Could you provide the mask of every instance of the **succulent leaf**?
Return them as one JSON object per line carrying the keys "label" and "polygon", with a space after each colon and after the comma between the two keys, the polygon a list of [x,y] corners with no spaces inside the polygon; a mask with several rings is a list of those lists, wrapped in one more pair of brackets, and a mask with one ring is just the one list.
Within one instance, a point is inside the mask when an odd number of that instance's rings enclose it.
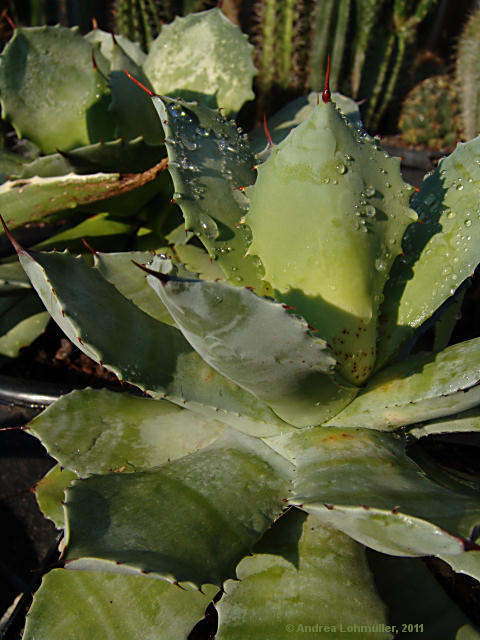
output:
{"label": "succulent leaf", "polygon": [[472,274],[480,259],[480,210],[478,206],[478,186],[480,182],[480,136],[467,143],[460,143],[452,154],[441,160],[435,172],[426,178],[419,193],[412,200],[412,206],[417,212],[423,224],[413,224],[407,229],[403,242],[404,257],[397,258],[385,289],[385,301],[382,308],[381,337],[379,345],[378,364],[383,365],[413,333],[415,329],[431,316],[442,303],[452,295],[462,282]]}
{"label": "succulent leaf", "polygon": [[[308,96],[297,98],[275,113],[272,117],[267,120],[267,127],[274,144],[279,144],[290,132],[294,128],[306,119],[316,107],[320,94],[317,92],[311,92]],[[337,107],[354,126],[360,126],[360,112],[357,103],[353,100],[339,93],[333,92],[331,98]],[[257,154],[263,152],[266,144],[264,127],[260,126],[249,133],[250,146],[253,152]],[[266,159],[265,152],[261,154],[262,160]]]}
{"label": "succulent leaf", "polygon": [[168,640],[172,638],[186,640],[193,627],[203,616],[209,601],[218,590],[210,585],[203,585],[201,592],[186,585],[176,586],[160,580],[150,580],[144,577],[101,573],[89,571],[66,571],[62,569],[55,569],[43,577],[42,584],[35,597],[35,601],[28,613],[27,624],[23,638],[27,640],[49,640],[60,637],[64,640],[82,640],[87,637],[98,638],[114,637],[118,640],[130,640],[135,637],[140,637],[144,640]]}
{"label": "succulent leaf", "polygon": [[383,430],[389,430],[400,426],[453,414],[480,404],[480,385],[477,384],[480,378],[480,338],[450,346],[439,354],[413,356],[376,374],[350,405],[328,423],[332,426],[347,427],[364,427]]}
{"label": "succulent leaf", "polygon": [[85,242],[99,250],[106,250],[127,246],[129,239],[135,235],[138,226],[121,220],[117,220],[106,214],[99,214],[86,219],[71,227],[57,233],[34,245],[33,249],[45,251],[66,249],[80,253],[86,253]]}
{"label": "succulent leaf", "polygon": [[[65,469],[74,471],[77,476],[83,477],[92,474],[105,474],[111,472],[125,473],[145,470],[185,456],[209,445],[223,432],[225,425],[165,401],[139,397],[102,390],[87,389],[82,391],[75,391],[62,397],[31,422],[30,428],[41,440],[49,452]],[[65,431],[64,424],[68,418],[69,429]]]}
{"label": "succulent leaf", "polygon": [[14,358],[18,356],[21,348],[29,345],[44,331],[50,319],[49,314],[45,312],[44,308],[37,296],[29,288],[20,293],[0,296],[0,355],[5,357]]}
{"label": "succulent leaf", "polygon": [[38,482],[35,488],[35,493],[38,504],[44,516],[53,521],[57,529],[62,529],[65,527],[65,515],[64,511],[65,491],[70,485],[73,480],[77,478],[76,473],[57,464]]}
{"label": "succulent leaf", "polygon": [[157,93],[191,100],[195,99],[211,107],[221,107],[227,115],[234,115],[246,101],[254,98],[251,86],[256,70],[252,60],[252,52],[253,48],[237,26],[233,25],[217,7],[210,10],[182,17],[176,17],[173,23],[163,26],[159,35],[152,43],[143,67],[146,74]]}
{"label": "succulent leaf", "polygon": [[460,555],[449,556],[447,555],[439,555],[440,559],[441,559],[449,564],[455,572],[464,574],[472,577],[479,581],[480,581],[480,550],[472,550]]}
{"label": "succulent leaf", "polygon": [[[282,510],[290,482],[291,464],[259,440],[228,429],[208,448],[155,468],[135,473],[94,476],[74,482],[67,492],[66,510],[68,520],[67,567],[82,569],[96,566],[119,572],[133,570],[151,572],[169,581],[188,581],[200,586],[205,583],[221,585],[222,580],[234,576],[235,565],[253,546]],[[149,505],[149,510],[144,509],[145,500]]]}
{"label": "succulent leaf", "polygon": [[119,45],[128,57],[140,68],[147,58],[147,54],[143,51],[141,47],[137,42],[133,42],[128,38],[120,34],[113,34],[97,28],[84,35],[84,38],[93,45],[99,44],[101,53],[111,64],[114,56],[115,42]]}
{"label": "succulent leaf", "polygon": [[[361,620],[363,625],[385,625],[387,621],[383,604],[377,594],[366,560],[364,548],[341,533],[323,525],[316,517],[292,510],[280,518],[257,546],[255,555],[242,559],[237,568],[237,581],[229,580],[224,585],[224,595],[216,606],[219,616],[218,640],[237,640],[256,637],[265,640],[277,640],[286,636],[299,637],[313,629],[321,636],[339,637],[342,632],[349,635],[348,628]],[[387,631],[362,634],[362,638],[388,639],[392,637]],[[266,600],[264,595],[271,593],[276,595]],[[344,596],[350,604],[346,608]],[[342,598],[337,597],[341,590]]]}
{"label": "succulent leaf", "polygon": [[[113,122],[107,111],[110,99],[108,84],[104,77],[92,62],[93,48],[77,30],[57,26],[51,27],[17,28],[0,57],[0,87],[3,118],[12,122],[19,137],[26,136],[38,145],[44,153],[54,153],[58,147],[66,150],[113,137]],[[97,49],[94,54],[96,65],[106,70],[109,64]],[[43,101],[37,96],[47,96]]]}
{"label": "succulent leaf", "polygon": [[290,502],[317,516],[324,523],[339,529],[359,542],[384,553],[402,556],[418,556],[444,553],[453,555],[465,552],[463,540],[469,540],[474,527],[480,522],[480,507],[475,495],[447,489],[427,478],[421,469],[405,454],[405,442],[390,435],[370,430],[316,427],[269,439],[268,444],[296,462],[294,494]]}
{"label": "succulent leaf", "polygon": [[245,257],[249,242],[248,230],[241,222],[248,205],[242,190],[245,186],[253,183],[255,161],[247,142],[239,133],[234,123],[227,121],[217,112],[203,106],[175,101],[168,98],[153,97],[153,100],[161,118],[167,136],[166,141],[169,160],[168,168],[173,180],[175,189],[174,199],[181,208],[185,219],[185,228],[198,236],[208,251],[211,258],[216,260],[226,275],[234,284],[254,287],[260,295],[268,293],[268,286],[262,280],[258,261],[250,256]]}
{"label": "succulent leaf", "polygon": [[133,139],[143,135],[146,142],[152,144],[160,144],[164,138],[164,134],[153,105],[148,95],[139,87],[132,83],[126,74],[125,70],[148,87],[149,82],[142,70],[127,54],[123,49],[120,44],[116,42],[113,48],[111,62],[111,67],[109,79],[112,96],[110,109],[116,120],[117,124],[115,136]]}
{"label": "succulent leaf", "polygon": [[191,244],[176,245],[172,248],[175,255],[188,271],[197,274],[199,278],[203,280],[220,281],[224,280],[224,275],[217,262],[210,260],[208,253],[201,248]]}
{"label": "succulent leaf", "polygon": [[475,432],[480,430],[480,406],[475,406],[474,408],[458,413],[426,422],[409,430],[409,434],[413,435],[414,437],[419,438],[433,434],[437,434],[459,432]]}
{"label": "succulent leaf", "polygon": [[212,369],[195,352],[177,329],[157,321],[124,297],[113,284],[104,279],[98,269],[92,269],[80,258],[74,258],[67,253],[38,253],[30,255],[18,247],[20,262],[51,316],[73,343],[96,362],[100,362],[125,380],[147,390],[158,397],[165,397],[178,404],[219,419],[246,432],[261,436],[287,431],[291,428],[266,405],[247,392]]}
{"label": "succulent leaf", "polygon": [[209,365],[271,406],[282,419],[296,426],[319,424],[348,404],[357,392],[356,388],[346,384],[335,371],[335,360],[325,342],[312,336],[305,321],[288,313],[284,306],[273,301],[259,297],[249,289],[231,286],[223,283],[181,279],[164,275],[173,265],[156,257],[151,265],[159,272],[149,271],[148,281],[157,293],[188,341]]}
{"label": "succulent leaf", "polygon": [[399,169],[399,158],[387,158],[377,144],[363,132],[349,125],[332,103],[321,101],[305,121],[293,130],[283,142],[273,149],[267,161],[259,166],[257,182],[246,190],[251,204],[245,220],[254,237],[248,253],[259,257],[265,269],[265,278],[275,290],[275,297],[292,306],[329,342],[342,366],[342,376],[356,384],[364,383],[374,366],[378,311],[384,286],[394,259],[401,251],[401,238],[406,227],[417,215],[407,207],[411,189],[402,180]]}
{"label": "succulent leaf", "polygon": [[40,157],[23,165],[21,174],[13,176],[18,178],[45,177],[51,177],[74,173],[80,174],[105,173],[142,173],[160,162],[166,155],[164,145],[147,144],[143,138],[126,141],[122,139],[98,143],[58,153]]}
{"label": "succulent leaf", "polygon": [[[134,303],[140,309],[150,316],[174,327],[175,323],[168,311],[147,283],[145,278],[140,270],[132,268],[132,261],[139,263],[146,263],[152,260],[154,253],[145,251],[131,251],[133,252],[109,253],[97,253],[94,257],[94,266],[107,281],[114,285],[117,290],[126,298]],[[157,250],[159,253],[167,255],[172,259],[172,251],[166,248]]]}
{"label": "succulent leaf", "polygon": [[[153,192],[149,192],[141,197],[149,199],[159,191],[159,185],[154,181],[157,177],[166,167],[166,163],[161,162],[143,173],[122,176],[118,173],[98,173],[90,175],[78,175],[71,173],[63,176],[43,178],[39,177],[9,181],[0,186],[0,207],[7,222],[12,228],[28,222],[45,217],[59,211],[67,211],[71,212],[80,207],[85,207],[101,201],[103,207],[113,206],[109,199],[127,194],[141,187],[148,187],[152,183]],[[138,192],[134,197],[138,202]],[[104,204],[104,200],[109,200],[108,204]]]}

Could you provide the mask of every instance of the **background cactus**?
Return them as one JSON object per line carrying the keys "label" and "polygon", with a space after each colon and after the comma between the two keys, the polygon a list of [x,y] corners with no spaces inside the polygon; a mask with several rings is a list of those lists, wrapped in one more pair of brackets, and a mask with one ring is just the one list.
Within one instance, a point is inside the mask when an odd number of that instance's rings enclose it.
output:
{"label": "background cactus", "polygon": [[471,15],[466,23],[458,41],[456,56],[455,77],[457,85],[462,90],[459,90],[459,99],[462,121],[462,131],[465,139],[472,139],[480,130],[479,75],[480,47],[479,39],[480,21],[480,8],[477,8]]}
{"label": "background cactus", "polygon": [[399,120],[399,129],[406,143],[414,145],[425,145],[433,149],[439,149],[453,147],[460,136],[461,127],[458,91],[448,75],[439,75],[427,78],[413,88],[405,98]]}

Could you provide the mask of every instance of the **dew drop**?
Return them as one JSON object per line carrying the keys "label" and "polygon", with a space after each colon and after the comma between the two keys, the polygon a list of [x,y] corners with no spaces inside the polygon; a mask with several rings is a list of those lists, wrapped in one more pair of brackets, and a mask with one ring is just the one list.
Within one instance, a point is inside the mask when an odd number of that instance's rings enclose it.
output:
{"label": "dew drop", "polygon": [[367,185],[366,190],[365,188],[365,193],[367,197],[371,197],[374,196],[376,191],[374,186],[372,185]]}
{"label": "dew drop", "polygon": [[376,211],[375,207],[371,205],[367,205],[365,208],[365,212],[366,214],[369,218],[373,218],[375,216],[376,212]]}
{"label": "dew drop", "polygon": [[193,151],[197,149],[197,145],[193,140],[186,138],[183,141],[185,147],[191,151]]}
{"label": "dew drop", "polygon": [[464,222],[464,224],[466,227],[470,227],[472,224],[472,220],[467,218]]}
{"label": "dew drop", "polygon": [[207,238],[212,240],[216,238],[218,234],[218,228],[215,222],[210,218],[204,217],[201,222],[200,225],[206,237]]}
{"label": "dew drop", "polygon": [[345,174],[347,170],[347,168],[344,163],[339,163],[336,165],[336,169],[339,174]]}
{"label": "dew drop", "polygon": [[210,131],[209,130],[202,127],[197,127],[196,129],[196,133],[200,136],[204,137],[208,137],[210,135]]}
{"label": "dew drop", "polygon": [[377,258],[375,261],[375,268],[376,270],[381,272],[385,270],[386,266],[384,260],[381,258]]}
{"label": "dew drop", "polygon": [[456,190],[459,191],[463,190],[464,189],[464,185],[460,183],[459,182],[456,186]]}
{"label": "dew drop", "polygon": [[179,105],[178,104],[174,104],[170,106],[170,110],[171,114],[175,117],[177,117],[181,115],[183,111]]}
{"label": "dew drop", "polygon": [[455,212],[453,211],[449,211],[448,215],[447,213],[447,218],[450,219],[454,219],[456,216]]}

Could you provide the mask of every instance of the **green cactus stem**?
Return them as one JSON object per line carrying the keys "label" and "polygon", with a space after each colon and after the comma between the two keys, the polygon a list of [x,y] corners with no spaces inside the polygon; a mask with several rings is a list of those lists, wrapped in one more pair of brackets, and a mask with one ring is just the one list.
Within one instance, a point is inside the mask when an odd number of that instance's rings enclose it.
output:
{"label": "green cactus stem", "polygon": [[[368,107],[364,117],[366,125],[371,129],[375,130],[384,114],[387,106],[390,102],[394,94],[400,72],[404,64],[408,49],[415,40],[417,29],[438,0],[420,0],[416,7],[412,7],[412,0],[395,0],[393,11],[391,31],[388,40],[384,57],[373,93],[368,102]],[[388,71],[388,80],[385,84]],[[382,100],[378,101],[381,94]]]}
{"label": "green cactus stem", "polygon": [[480,40],[479,36],[480,30],[480,6],[470,16],[458,41],[455,72],[457,85],[462,88],[459,92],[459,102],[461,111],[463,136],[467,140],[472,139],[480,130]]}
{"label": "green cactus stem", "polygon": [[374,27],[380,11],[386,0],[357,0],[356,4],[357,8],[356,35],[353,47],[354,47],[351,78],[352,97],[359,97],[359,92],[363,69],[365,64],[367,49],[372,36]]}
{"label": "green cactus stem", "polygon": [[293,43],[295,12],[295,0],[286,0],[280,4],[281,15],[279,32],[278,36],[279,58],[279,83],[282,88],[287,88],[291,80],[291,73],[293,61],[292,57],[294,49]]}
{"label": "green cactus stem", "polygon": [[426,79],[413,88],[405,98],[399,120],[399,129],[406,143],[414,145],[426,145],[433,149],[440,149],[453,146],[459,137],[460,125],[460,117],[458,101],[458,94],[456,88],[449,77],[444,74]]}

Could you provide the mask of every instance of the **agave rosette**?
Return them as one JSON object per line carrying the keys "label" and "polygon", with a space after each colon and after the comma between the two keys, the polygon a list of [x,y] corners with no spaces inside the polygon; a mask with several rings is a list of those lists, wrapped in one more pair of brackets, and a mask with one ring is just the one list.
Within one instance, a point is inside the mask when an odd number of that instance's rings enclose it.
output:
{"label": "agave rosette", "polygon": [[146,398],[93,390],[76,391],[60,399],[30,424],[58,464],[36,490],[43,511],[67,533],[63,567],[47,574],[30,610],[25,639],[98,637],[187,638],[213,599],[218,613],[218,640],[291,638],[314,632],[332,637],[391,638],[400,633],[463,638],[479,637],[460,611],[437,586],[419,558],[436,555],[476,579],[480,574],[475,533],[480,522],[479,495],[446,474],[430,477],[407,454],[406,430],[413,424],[412,436],[477,429],[480,369],[479,339],[404,358],[398,355],[432,315],[447,334],[457,290],[480,261],[478,190],[480,179],[480,139],[458,146],[414,195],[401,178],[398,159],[389,158],[353,117],[349,119],[325,95],[281,142],[255,158],[245,135],[213,108],[194,102],[152,95],[164,129],[175,200],[183,212],[187,239],[194,235],[201,243],[171,243],[155,252],[95,253],[93,266],[68,253],[28,253],[17,245],[20,262],[53,319],[85,353],[152,397]]}

